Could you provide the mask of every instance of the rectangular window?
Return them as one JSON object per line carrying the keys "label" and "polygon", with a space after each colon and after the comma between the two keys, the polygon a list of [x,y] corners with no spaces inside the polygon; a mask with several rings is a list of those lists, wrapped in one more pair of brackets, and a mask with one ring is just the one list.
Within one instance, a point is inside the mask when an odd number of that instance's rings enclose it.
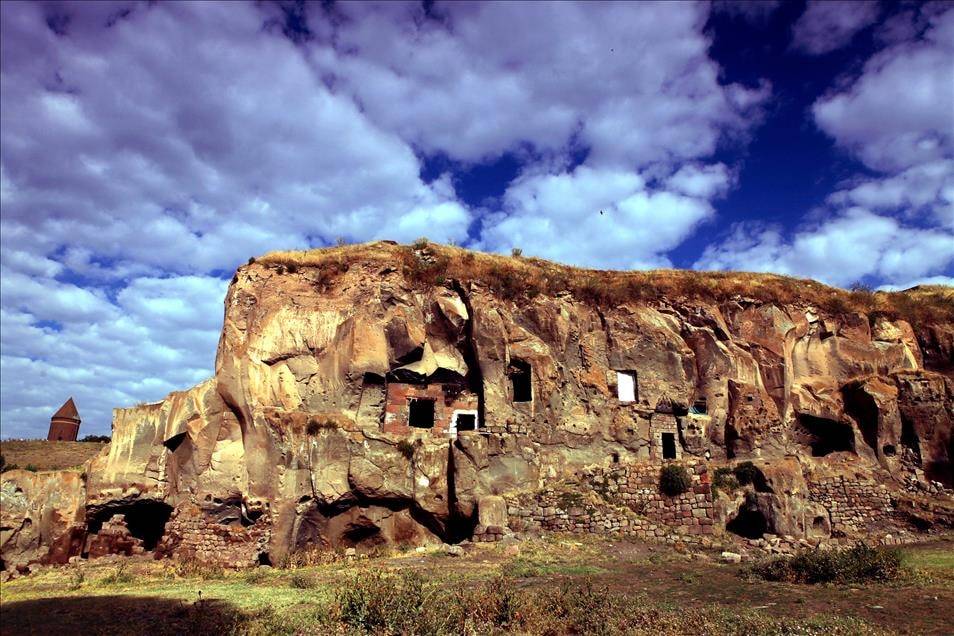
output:
{"label": "rectangular window", "polygon": [[435,400],[431,399],[411,399],[409,405],[409,425],[413,427],[426,429],[433,428],[435,415]]}
{"label": "rectangular window", "polygon": [[513,402],[528,402],[532,401],[532,389],[531,368],[529,364],[520,360],[512,360],[511,364],[510,373],[513,395]]}
{"label": "rectangular window", "polygon": [[676,459],[675,433],[662,433],[661,436],[663,455],[663,459]]}
{"label": "rectangular window", "polygon": [[629,403],[637,401],[638,397],[637,384],[637,375],[635,371],[617,371],[617,379],[618,397],[621,403]]}
{"label": "rectangular window", "polygon": [[456,419],[456,427],[458,432],[463,431],[472,431],[476,430],[476,415],[468,413],[458,413]]}
{"label": "rectangular window", "polygon": [[696,400],[691,407],[689,412],[692,414],[703,415],[707,414],[707,401],[705,397],[703,397]]}

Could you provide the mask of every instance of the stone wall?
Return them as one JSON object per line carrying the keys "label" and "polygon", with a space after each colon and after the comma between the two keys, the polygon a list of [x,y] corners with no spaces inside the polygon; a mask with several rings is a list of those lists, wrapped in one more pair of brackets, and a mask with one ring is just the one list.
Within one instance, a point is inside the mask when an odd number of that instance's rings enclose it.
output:
{"label": "stone wall", "polygon": [[[542,530],[598,534],[616,534],[659,541],[674,542],[678,540],[694,543],[715,532],[714,507],[706,464],[700,463],[685,464],[692,478],[692,486],[688,492],[674,497],[663,495],[658,486],[661,463],[625,465],[587,470],[579,475],[579,483],[570,485],[565,489],[548,489],[531,496],[508,500],[508,509],[511,528],[518,531]],[[600,494],[598,498],[591,498],[584,494],[589,491]]]}
{"label": "stone wall", "polygon": [[869,527],[876,526],[882,527],[892,520],[894,509],[887,486],[870,481],[848,479],[843,476],[838,476],[809,483],[809,497],[812,502],[820,503],[829,513],[833,537],[863,534]]}
{"label": "stone wall", "polygon": [[157,551],[157,556],[170,556],[183,561],[194,561],[236,568],[252,566],[258,564],[260,555],[267,552],[269,533],[264,523],[254,525],[247,527],[237,523],[223,524],[208,518],[198,506],[187,504],[179,507],[167,523],[165,533]]}
{"label": "stone wall", "polygon": [[128,556],[141,554],[145,551],[141,540],[133,536],[129,531],[126,521],[121,514],[116,514],[110,519],[104,522],[97,533],[88,535],[84,551],[90,559],[113,554],[120,554]]}

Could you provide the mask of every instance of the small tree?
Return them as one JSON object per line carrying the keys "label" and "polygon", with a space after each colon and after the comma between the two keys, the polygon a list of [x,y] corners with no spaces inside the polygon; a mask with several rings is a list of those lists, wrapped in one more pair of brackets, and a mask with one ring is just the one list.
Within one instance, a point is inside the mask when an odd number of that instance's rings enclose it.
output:
{"label": "small tree", "polygon": [[669,497],[677,496],[686,492],[691,488],[691,479],[688,471],[684,466],[677,464],[670,464],[663,467],[660,472],[659,485],[661,492]]}

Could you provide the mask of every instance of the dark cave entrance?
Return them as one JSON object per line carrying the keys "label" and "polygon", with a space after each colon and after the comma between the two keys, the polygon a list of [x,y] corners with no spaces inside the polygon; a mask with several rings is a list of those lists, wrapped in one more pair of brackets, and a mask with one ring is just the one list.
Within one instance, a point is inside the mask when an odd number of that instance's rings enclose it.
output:
{"label": "dark cave entrance", "polygon": [[510,365],[509,373],[512,385],[512,390],[513,402],[532,402],[532,382],[531,367],[529,363],[518,359],[512,359]]}
{"label": "dark cave entrance", "polygon": [[913,424],[909,418],[902,416],[902,428],[900,441],[902,445],[910,450],[914,457],[915,462],[920,466],[921,462],[920,441],[918,436],[915,431]]}
{"label": "dark cave entrance", "polygon": [[795,441],[803,445],[810,446],[814,457],[822,457],[834,452],[855,452],[853,430],[849,424],[830,419],[808,415],[800,414],[795,432]]}
{"label": "dark cave entrance", "polygon": [[868,446],[877,453],[878,446],[878,432],[879,410],[874,398],[857,386],[846,386],[842,391],[845,407],[845,412],[857,422],[863,439]]}
{"label": "dark cave entrance", "polygon": [[138,500],[130,502],[110,504],[97,508],[88,518],[88,533],[93,534],[98,533],[104,523],[116,515],[123,516],[130,534],[143,542],[143,548],[148,551],[154,550],[164,533],[165,527],[173,511],[172,506],[156,500]]}
{"label": "dark cave entrance", "polygon": [[757,502],[750,493],[740,507],[736,516],[726,524],[726,529],[734,534],[749,539],[757,539],[762,538],[769,528],[767,519],[758,507]]}

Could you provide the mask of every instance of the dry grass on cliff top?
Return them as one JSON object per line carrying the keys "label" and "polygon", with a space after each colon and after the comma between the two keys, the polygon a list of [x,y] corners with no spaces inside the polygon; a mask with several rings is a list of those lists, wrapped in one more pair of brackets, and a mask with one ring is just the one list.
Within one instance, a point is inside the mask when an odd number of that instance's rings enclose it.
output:
{"label": "dry grass on cliff top", "polygon": [[5,440],[0,443],[0,450],[5,462],[5,470],[11,469],[15,466],[24,469],[31,467],[37,470],[60,470],[80,467],[87,461],[96,455],[107,444],[100,442],[78,442],[35,440]]}
{"label": "dry grass on cliff top", "polygon": [[744,297],[785,305],[811,305],[835,314],[857,311],[868,314],[877,313],[919,324],[954,322],[954,288],[939,286],[923,286],[900,292],[876,292],[860,286],[848,291],[823,284],[817,281],[770,274],[741,272],[704,272],[689,270],[614,271],[573,267],[541,259],[476,252],[453,246],[437,244],[422,239],[409,246],[383,242],[348,245],[303,251],[276,251],[254,260],[265,265],[276,265],[295,272],[298,268],[319,268],[321,280],[328,281],[358,262],[380,262],[383,266],[400,266],[407,278],[422,285],[442,284],[450,280],[478,282],[504,298],[513,299],[569,292],[582,301],[610,307],[627,302],[650,301],[662,297],[676,301],[689,300],[716,302],[735,297]]}

